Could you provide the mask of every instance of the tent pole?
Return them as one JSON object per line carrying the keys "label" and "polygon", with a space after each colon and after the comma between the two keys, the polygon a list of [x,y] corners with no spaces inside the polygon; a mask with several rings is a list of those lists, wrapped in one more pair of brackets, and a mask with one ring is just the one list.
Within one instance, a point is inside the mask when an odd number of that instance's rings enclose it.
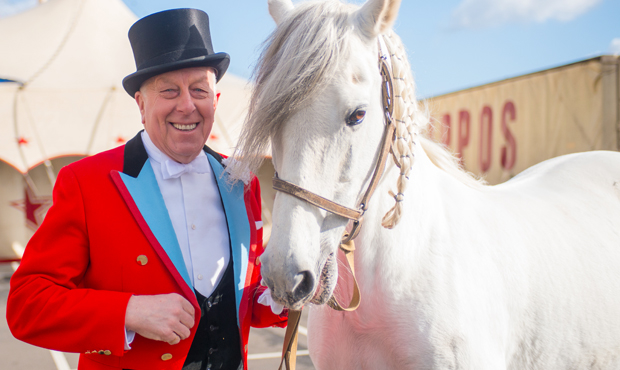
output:
{"label": "tent pole", "polygon": [[52,164],[50,160],[48,159],[47,158],[44,162],[45,167],[48,178],[52,186],[53,187],[54,187],[56,179],[56,177],[54,173]]}

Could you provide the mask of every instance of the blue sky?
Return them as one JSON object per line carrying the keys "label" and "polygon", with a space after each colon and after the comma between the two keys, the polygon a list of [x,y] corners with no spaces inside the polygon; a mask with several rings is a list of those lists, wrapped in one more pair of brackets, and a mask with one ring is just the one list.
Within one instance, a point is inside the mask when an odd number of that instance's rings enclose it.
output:
{"label": "blue sky", "polygon": [[[446,0],[424,1],[403,0],[395,28],[405,43],[418,87],[418,97],[433,96],[552,67],[603,54],[620,53],[620,0]],[[232,59],[229,72],[250,79],[253,66],[261,50],[261,44],[275,27],[267,11],[267,0],[123,0],[138,18],[160,10],[181,7],[193,7],[205,10],[210,16],[214,50],[228,52]],[[37,0],[0,0],[0,18],[37,5]],[[363,0],[349,0],[360,5]]]}

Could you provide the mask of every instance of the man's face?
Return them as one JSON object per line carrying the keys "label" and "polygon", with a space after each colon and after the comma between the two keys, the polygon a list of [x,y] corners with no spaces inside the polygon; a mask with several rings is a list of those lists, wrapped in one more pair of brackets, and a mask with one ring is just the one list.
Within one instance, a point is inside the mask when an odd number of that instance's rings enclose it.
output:
{"label": "man's face", "polygon": [[206,67],[197,67],[178,70],[157,75],[146,81],[135,95],[146,131],[153,142],[160,150],[171,158],[181,163],[189,163],[199,154],[210,134],[214,120],[214,114],[218,103],[219,95],[215,89],[216,78],[213,69]]}

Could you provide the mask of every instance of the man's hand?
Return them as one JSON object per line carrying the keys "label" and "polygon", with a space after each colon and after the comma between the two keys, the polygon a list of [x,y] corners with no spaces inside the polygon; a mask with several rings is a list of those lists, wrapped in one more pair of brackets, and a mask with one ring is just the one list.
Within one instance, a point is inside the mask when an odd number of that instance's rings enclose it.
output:
{"label": "man's hand", "polygon": [[170,293],[172,294],[132,296],[129,301],[126,312],[125,323],[126,329],[131,330],[146,338],[160,341],[164,341],[172,345],[176,344],[190,336],[190,330],[194,325],[194,308],[188,300],[176,293]]}

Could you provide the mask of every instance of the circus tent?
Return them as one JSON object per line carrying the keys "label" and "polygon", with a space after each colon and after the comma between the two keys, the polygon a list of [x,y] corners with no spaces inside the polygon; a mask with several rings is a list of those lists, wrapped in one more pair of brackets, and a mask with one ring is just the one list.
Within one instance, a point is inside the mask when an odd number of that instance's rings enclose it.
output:
{"label": "circus tent", "polygon": [[[121,83],[123,77],[136,70],[127,35],[128,30],[137,18],[121,0],[50,0],[28,11],[0,20],[0,48],[2,52],[0,66],[0,260],[15,257],[14,250],[25,244],[51,204],[51,190],[59,169],[72,161],[122,144],[136,134],[142,127],[136,103],[123,89]],[[209,145],[217,151],[230,155],[245,115],[249,91],[244,80],[228,73],[217,86],[222,93]]]}

